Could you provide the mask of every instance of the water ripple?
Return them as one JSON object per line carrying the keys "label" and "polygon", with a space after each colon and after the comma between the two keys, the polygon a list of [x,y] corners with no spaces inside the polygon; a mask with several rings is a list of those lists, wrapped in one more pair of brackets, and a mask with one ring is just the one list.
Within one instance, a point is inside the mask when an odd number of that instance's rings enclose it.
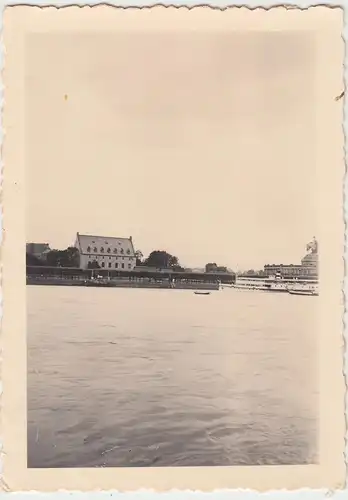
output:
{"label": "water ripple", "polygon": [[28,462],[30,467],[122,467],[296,464],[314,463],[317,457],[317,420],[316,415],[317,393],[315,364],[316,354],[316,302],[275,295],[238,293],[232,290],[214,295],[214,300],[204,301],[204,309],[194,294],[157,290],[120,290],[86,289],[82,294],[77,287],[28,287]]}

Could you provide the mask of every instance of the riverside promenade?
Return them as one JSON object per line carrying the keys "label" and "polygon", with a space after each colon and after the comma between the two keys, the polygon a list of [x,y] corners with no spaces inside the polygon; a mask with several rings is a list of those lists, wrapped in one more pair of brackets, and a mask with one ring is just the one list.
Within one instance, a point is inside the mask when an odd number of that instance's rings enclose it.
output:
{"label": "riverside promenade", "polygon": [[218,290],[221,284],[232,284],[235,280],[235,276],[230,273],[207,273],[177,272],[169,270],[153,270],[119,271],[95,270],[86,270],[75,268],[50,268],[42,266],[27,267],[27,285],[58,286],[77,286],[139,288],[160,288],[167,289]]}
{"label": "riverside promenade", "polygon": [[178,281],[170,284],[168,280],[149,281],[151,280],[133,281],[122,279],[113,279],[107,280],[93,279],[86,279],[76,278],[74,279],[55,277],[48,278],[44,277],[27,277],[27,285],[58,286],[102,287],[107,288],[151,288],[176,289],[190,289],[215,290],[219,289],[219,283],[190,282]]}

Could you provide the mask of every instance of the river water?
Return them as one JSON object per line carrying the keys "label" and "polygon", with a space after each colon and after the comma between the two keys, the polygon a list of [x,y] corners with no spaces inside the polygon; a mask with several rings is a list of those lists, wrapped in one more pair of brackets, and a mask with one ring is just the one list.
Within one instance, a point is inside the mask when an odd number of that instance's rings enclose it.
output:
{"label": "river water", "polygon": [[312,463],[316,462],[318,425],[317,416],[317,298],[275,293],[227,289],[204,296],[195,295],[192,291],[174,290],[28,286],[28,467],[183,466],[289,464]]}

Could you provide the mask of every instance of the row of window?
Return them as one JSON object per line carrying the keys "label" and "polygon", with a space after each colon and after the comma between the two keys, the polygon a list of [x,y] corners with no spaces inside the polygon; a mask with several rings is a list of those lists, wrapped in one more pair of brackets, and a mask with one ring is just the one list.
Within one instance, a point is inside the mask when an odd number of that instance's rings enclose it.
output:
{"label": "row of window", "polygon": [[[120,266],[123,270],[125,268],[125,264],[123,262]],[[110,268],[112,267],[112,263],[110,262],[109,262],[107,267]],[[105,262],[102,262],[101,265],[102,268],[105,268]],[[116,269],[119,268],[119,265],[118,263],[115,263],[115,267]],[[131,269],[132,267],[132,265],[130,264],[128,264],[128,269]],[[88,264],[90,265],[94,262],[92,261],[88,261]]]}
{"label": "row of window", "polygon": [[[121,260],[128,259],[129,261],[133,261],[135,259],[132,257],[116,257],[116,259],[123,259]],[[107,257],[110,261],[113,257],[109,256],[104,256],[100,257],[103,259],[107,259]],[[92,255],[89,255],[88,258],[91,259],[98,259],[99,256],[96,257]]]}
{"label": "row of window", "polygon": [[279,272],[283,274],[302,275],[307,275],[316,274],[316,269],[306,269],[278,268],[269,268],[265,270],[268,272],[272,272],[274,273]]}
{"label": "row of window", "polygon": [[[91,246],[88,246],[87,248],[87,252],[89,253],[93,251],[94,252],[96,253],[98,252],[98,248],[96,247],[92,248],[94,249],[92,250]],[[103,247],[101,247],[99,253],[103,253],[105,252],[105,248]],[[118,249],[114,247],[113,251],[114,255],[118,253]],[[109,246],[106,250],[107,253],[111,253],[111,249]],[[124,254],[124,250],[122,247],[120,250],[121,255],[122,254]],[[128,248],[126,252],[129,256],[131,252]]]}

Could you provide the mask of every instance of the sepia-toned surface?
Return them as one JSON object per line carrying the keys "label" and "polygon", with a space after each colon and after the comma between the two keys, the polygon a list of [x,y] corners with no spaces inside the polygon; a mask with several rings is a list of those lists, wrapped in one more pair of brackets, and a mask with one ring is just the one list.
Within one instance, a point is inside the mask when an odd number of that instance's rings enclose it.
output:
{"label": "sepia-toned surface", "polygon": [[[342,90],[343,73],[342,10],[317,8],[306,11],[287,10],[280,8],[269,11],[249,11],[245,9],[230,9],[224,12],[198,8],[192,10],[156,8],[148,10],[121,10],[104,7],[89,9],[70,8],[62,10],[15,7],[6,10],[4,25],[6,51],[4,120],[7,133],[4,149],[5,174],[4,189],[4,224],[6,233],[3,251],[4,275],[4,354],[3,379],[4,383],[3,414],[4,448],[6,455],[4,467],[5,480],[10,489],[108,489],[133,490],[143,487],[159,489],[184,488],[208,490],[229,487],[244,487],[262,490],[280,488],[311,487],[340,487],[344,479],[343,449],[344,445],[344,387],[342,373],[342,305],[341,282],[343,274],[343,225],[342,202],[343,157],[342,104],[334,99]],[[25,120],[34,102],[35,86],[32,97],[28,98],[26,76],[29,72],[25,49],[27,41],[40,32],[40,37],[77,32],[83,38],[87,34],[129,32],[129,38],[146,32],[160,39],[163,29],[180,37],[191,33],[192,26],[201,34],[219,37],[227,31],[242,31],[252,37],[259,31],[287,31],[297,40],[301,31],[306,31],[312,40],[313,58],[316,62],[309,73],[303,96],[303,109],[307,91],[314,116],[309,113],[308,130],[304,127],[297,135],[292,127],[286,134],[289,143],[282,136],[261,155],[263,161],[258,165],[257,147],[251,148],[247,139],[250,162],[254,148],[255,162],[259,168],[234,170],[235,179],[243,186],[253,186],[249,212],[239,210],[233,224],[239,231],[229,227],[224,233],[223,248],[245,238],[237,253],[244,252],[263,235],[247,235],[248,223],[265,206],[273,218],[272,227],[279,227],[281,245],[288,239],[291,243],[309,230],[308,220],[302,218],[301,204],[289,203],[308,181],[312,177],[312,193],[303,213],[307,213],[312,203],[317,215],[315,229],[320,245],[320,292],[317,336],[319,345],[317,380],[319,395],[319,464],[281,467],[160,468],[106,470],[94,469],[28,470],[26,460],[26,332],[24,246],[27,228],[25,208],[32,210],[32,200],[45,200],[39,209],[42,218],[50,209],[49,185],[54,186],[64,204],[71,207],[63,221],[56,220],[57,233],[81,206],[74,190],[66,187],[50,168],[58,156],[53,147],[50,155],[50,120],[57,118],[58,109],[65,102],[64,93],[58,105],[53,95],[51,102],[52,117],[43,125],[44,110],[36,103],[37,114],[29,132]],[[209,180],[214,171],[214,156],[230,157],[232,153],[227,136],[218,144],[210,129],[196,145],[195,157],[190,157],[185,170],[190,178],[190,164],[201,165],[200,175]],[[66,161],[72,161],[73,183],[84,182],[85,164],[81,157],[76,157],[76,140],[71,145],[61,126],[61,137],[55,133],[57,145],[62,143]],[[31,184],[28,160],[38,136],[44,142],[40,150],[47,155],[41,167],[42,178]],[[210,80],[203,101],[214,95],[215,105],[210,109],[223,120],[225,108],[222,95]],[[311,146],[310,158],[304,153],[303,162],[289,162],[280,177],[281,162],[293,154],[293,150],[306,149],[308,142]],[[262,205],[257,194],[256,185],[270,186],[271,180],[273,186]],[[162,211],[157,211],[157,224],[165,226],[168,220]],[[221,220],[228,221],[224,203],[216,196],[214,205],[222,203]],[[285,216],[290,207],[297,213],[295,225]],[[124,101],[136,89],[124,86]],[[98,191],[94,191],[92,204],[98,212]],[[257,130],[251,130],[250,143],[257,144]],[[151,192],[151,180],[144,177],[145,192]],[[88,148],[80,137],[78,155]],[[106,112],[94,118],[103,122],[107,116]],[[285,198],[288,209],[279,210]],[[45,61],[47,75],[50,71],[50,61]],[[277,111],[282,124],[281,104]],[[81,127],[85,116],[81,107]],[[174,194],[168,188],[166,199]],[[190,107],[191,99],[187,99],[185,107]],[[267,102],[270,112],[274,103]],[[278,141],[284,141],[280,151]],[[227,183],[228,173],[221,183]],[[76,82],[75,91],[82,83]],[[42,137],[44,128],[48,136]],[[239,98],[234,103],[240,107]],[[274,164],[272,151],[277,159]],[[300,114],[297,123],[301,127]]]}
{"label": "sepia-toned surface", "polygon": [[32,286],[28,288],[28,466],[33,467],[98,467],[273,465],[315,464],[318,459],[318,417],[317,336],[318,298],[227,289],[207,297],[199,297],[185,290],[109,289]]}
{"label": "sepia-toned surface", "polygon": [[[161,248],[173,249],[186,266],[203,266],[213,258],[227,264],[236,262],[243,268],[259,268],[268,262],[299,262],[309,237],[317,235],[316,120],[316,39],[310,31],[273,31],[239,32],[223,30],[137,32],[122,30],[106,33],[30,33],[26,38],[25,104],[26,172],[26,230],[29,241],[40,241],[43,237],[56,247],[71,244],[77,230],[103,235],[131,235],[146,255],[155,243]],[[158,216],[159,209],[166,213],[163,222]],[[47,73],[52,57],[56,63]],[[50,222],[64,219],[64,224]]]}

